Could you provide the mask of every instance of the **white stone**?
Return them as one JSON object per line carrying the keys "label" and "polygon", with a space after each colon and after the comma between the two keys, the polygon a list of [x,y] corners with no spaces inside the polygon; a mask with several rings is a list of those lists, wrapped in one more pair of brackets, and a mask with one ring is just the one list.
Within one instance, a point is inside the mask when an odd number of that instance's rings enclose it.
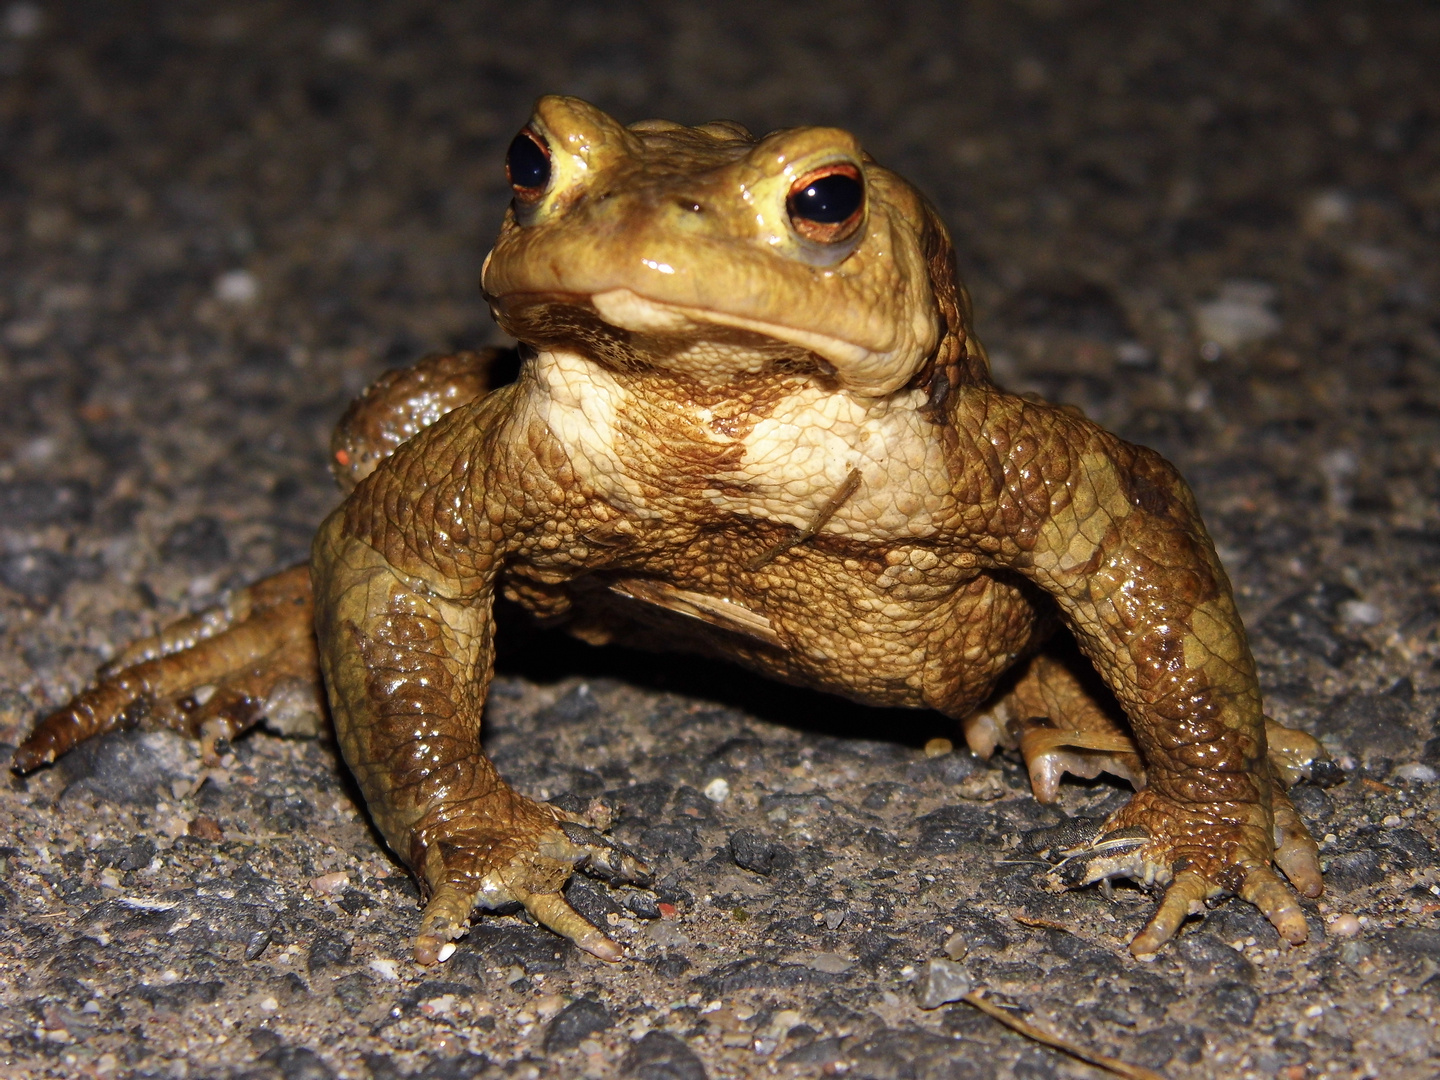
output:
{"label": "white stone", "polygon": [[854,962],[836,953],[830,952],[822,952],[811,958],[806,965],[810,968],[824,973],[839,975],[849,971]]}
{"label": "white stone", "polygon": [[1372,603],[1358,600],[1345,600],[1338,605],[1338,612],[1342,621],[1355,626],[1372,626],[1377,625],[1383,620],[1383,614],[1378,606]]}
{"label": "white stone", "polygon": [[708,782],[703,790],[705,798],[717,804],[722,804],[729,798],[731,791],[728,781],[721,777],[717,777]]}
{"label": "white stone", "polygon": [[1214,300],[1196,305],[1194,315],[1199,336],[1205,341],[1214,343],[1226,350],[1233,350],[1252,342],[1266,339],[1278,333],[1283,325],[1271,307],[1277,296],[1274,286],[1263,282],[1233,281],[1225,283]]}
{"label": "white stone", "polygon": [[1400,766],[1395,771],[1395,775],[1400,779],[1413,782],[1424,783],[1434,783],[1440,775],[1435,769],[1426,764],[1418,762],[1411,762]]}
{"label": "white stone", "polygon": [[225,303],[240,306],[250,305],[259,297],[259,284],[257,279],[248,271],[242,269],[229,271],[219,276],[214,283],[214,291],[216,298]]}

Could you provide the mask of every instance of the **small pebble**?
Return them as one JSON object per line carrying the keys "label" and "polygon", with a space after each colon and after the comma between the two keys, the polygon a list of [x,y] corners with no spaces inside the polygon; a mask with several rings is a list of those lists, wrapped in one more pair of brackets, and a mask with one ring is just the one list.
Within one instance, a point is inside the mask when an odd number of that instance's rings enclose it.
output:
{"label": "small pebble", "polygon": [[854,962],[832,952],[825,952],[814,955],[806,964],[809,968],[828,974],[843,974],[852,968]]}
{"label": "small pebble", "polygon": [[259,286],[257,279],[246,270],[233,270],[220,275],[213,284],[216,298],[225,303],[240,306],[249,305],[258,298]]}
{"label": "small pebble", "polygon": [[712,802],[719,804],[724,803],[729,797],[731,793],[730,785],[723,777],[717,777],[708,782],[703,790],[705,797]]}
{"label": "small pebble", "polygon": [[1269,283],[1250,281],[1225,282],[1215,300],[1195,305],[1194,314],[1197,330],[1202,341],[1215,344],[1223,351],[1233,350],[1254,341],[1262,340],[1278,333],[1282,326],[1281,319],[1269,308],[1277,296],[1277,290]]}
{"label": "small pebble", "polygon": [[310,880],[310,886],[314,892],[324,895],[336,895],[342,892],[350,881],[348,872],[339,871],[319,876]]}
{"label": "small pebble", "polygon": [[801,1013],[793,1009],[782,1009],[772,1015],[769,1024],[768,1029],[771,1033],[782,1037],[804,1022],[804,1018]]}
{"label": "small pebble", "polygon": [[1411,762],[1400,766],[1395,771],[1395,776],[1402,780],[1419,783],[1434,783],[1439,775],[1435,769],[1428,765],[1420,762]]}
{"label": "small pebble", "polygon": [[1341,190],[1332,189],[1317,193],[1305,204],[1302,215],[1305,226],[1311,231],[1321,231],[1328,227],[1348,224],[1354,217],[1354,200],[1349,194]]}
{"label": "small pebble", "polygon": [[321,40],[322,51],[329,58],[343,60],[359,60],[364,58],[369,48],[369,43],[363,30],[358,27],[346,24],[338,24],[327,29]]}
{"label": "small pebble", "polygon": [[1340,950],[1340,957],[1343,962],[1352,966],[1357,966],[1367,959],[1371,953],[1370,947],[1366,942],[1355,940],[1345,941]]}
{"label": "small pebble", "polygon": [[1344,914],[1337,917],[1330,922],[1328,929],[1331,936],[1346,938],[1354,937],[1361,932],[1361,924],[1358,918],[1352,914]]}
{"label": "small pebble", "polygon": [[1126,367],[1149,367],[1155,358],[1151,349],[1136,341],[1121,341],[1116,348],[1116,359],[1119,364]]}
{"label": "small pebble", "polygon": [[928,962],[916,984],[916,997],[918,1006],[923,1009],[934,1009],[944,1004],[960,1000],[971,991],[973,985],[965,968],[961,965],[949,960],[935,959]]}
{"label": "small pebble", "polygon": [[224,839],[223,829],[215,819],[207,816],[198,816],[189,823],[188,830],[190,835],[211,842],[218,842]]}
{"label": "small pebble", "polygon": [[437,960],[442,963],[448,960],[454,955],[457,950],[457,946],[452,942],[447,942],[437,951]]}
{"label": "small pebble", "polygon": [[1358,600],[1345,600],[1339,604],[1337,610],[1342,621],[1351,625],[1365,627],[1377,625],[1383,621],[1383,613],[1376,604]]}
{"label": "small pebble", "polygon": [[937,758],[951,753],[955,747],[950,739],[942,737],[929,739],[924,747],[924,753],[927,758]]}
{"label": "small pebble", "polygon": [[398,981],[397,962],[391,959],[377,959],[369,961],[369,968],[383,980],[392,982]]}

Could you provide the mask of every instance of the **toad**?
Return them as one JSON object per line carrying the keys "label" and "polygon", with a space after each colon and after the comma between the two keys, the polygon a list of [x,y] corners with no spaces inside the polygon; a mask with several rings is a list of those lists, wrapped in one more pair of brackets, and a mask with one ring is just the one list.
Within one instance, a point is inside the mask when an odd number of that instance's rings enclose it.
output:
{"label": "toad", "polygon": [[646,883],[647,866],[601,833],[599,815],[583,819],[514,791],[487,759],[478,734],[493,667],[496,593],[590,641],[694,650],[865,704],[935,709],[958,722],[972,751],[1019,750],[1039,800],[1054,801],[1062,775],[1117,774],[1137,789],[1129,803],[1063,853],[1048,880],[1056,889],[1126,877],[1158,890],[1159,908],[1129,946],[1141,958],[1159,950],[1189,915],[1232,893],[1257,906],[1289,943],[1307,938],[1300,895],[1322,893],[1317,847],[1286,795],[1287,784],[1334,770],[1315,740],[1268,720],[1231,588],[1185,482],[1160,455],[1111,435],[1074,410],[1007,393],[992,383],[945,228],[925,198],[840,129],[799,127],[756,139],[738,124],[619,123],[582,100],[545,96],[507,152],[513,199],[481,281],[498,325],[520,342],[521,373],[510,385],[487,387],[488,354],[437,356],[385,376],[351,408],[334,437],[335,468],[347,496],[318,531],[311,560],[127,650],[69,705],[45,719],[14,755],[17,771],[38,768],[80,740],[151,716],[215,742],[267,717],[281,721],[321,710],[321,681],[339,745],[381,834],[420,881],[425,903],[413,951],[422,964],[445,960],[477,911],[515,903],[598,958],[617,960],[621,949],[568,905],[560,889],[577,868],[617,882]]}

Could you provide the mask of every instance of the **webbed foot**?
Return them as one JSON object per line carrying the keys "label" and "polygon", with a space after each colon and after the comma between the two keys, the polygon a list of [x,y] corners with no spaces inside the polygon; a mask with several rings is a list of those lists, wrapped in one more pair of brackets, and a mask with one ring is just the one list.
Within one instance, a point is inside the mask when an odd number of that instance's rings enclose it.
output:
{"label": "webbed foot", "polygon": [[1272,813],[1267,815],[1261,805],[1240,803],[1187,804],[1158,794],[1153,788],[1138,792],[1128,805],[1108,820],[1094,839],[1060,852],[1061,860],[1046,878],[1047,886],[1059,890],[1122,877],[1165,889],[1159,907],[1148,924],[1130,943],[1130,952],[1137,957],[1151,956],[1173,937],[1185,919],[1220,898],[1234,894],[1259,908],[1289,944],[1302,944],[1309,935],[1305,917],[1291,887],[1287,886],[1272,866],[1279,866],[1295,890],[1308,897],[1318,897],[1323,889],[1317,847],[1278,784],[1272,792]]}
{"label": "webbed foot", "polygon": [[639,858],[586,823],[569,817],[563,811],[507,791],[489,807],[482,826],[464,827],[457,820],[428,837],[420,869],[430,894],[414,944],[414,959],[424,966],[445,960],[454,949],[449,944],[467,933],[472,910],[519,903],[540,923],[600,959],[615,962],[623,958],[623,949],[576,911],[560,891],[575,870],[614,884],[648,885],[652,872]]}

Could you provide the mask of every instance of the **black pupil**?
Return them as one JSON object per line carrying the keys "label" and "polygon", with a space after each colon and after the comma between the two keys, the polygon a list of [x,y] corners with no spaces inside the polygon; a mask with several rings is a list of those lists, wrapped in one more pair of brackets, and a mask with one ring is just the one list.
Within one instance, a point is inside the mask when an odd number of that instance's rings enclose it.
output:
{"label": "black pupil", "polygon": [[530,135],[522,132],[515,137],[508,150],[506,162],[510,183],[516,188],[539,189],[544,188],[550,177],[550,162],[548,156]]}
{"label": "black pupil", "polygon": [[860,208],[863,197],[863,187],[857,179],[843,173],[833,173],[817,179],[790,196],[789,207],[792,216],[820,224],[836,224],[846,221]]}

